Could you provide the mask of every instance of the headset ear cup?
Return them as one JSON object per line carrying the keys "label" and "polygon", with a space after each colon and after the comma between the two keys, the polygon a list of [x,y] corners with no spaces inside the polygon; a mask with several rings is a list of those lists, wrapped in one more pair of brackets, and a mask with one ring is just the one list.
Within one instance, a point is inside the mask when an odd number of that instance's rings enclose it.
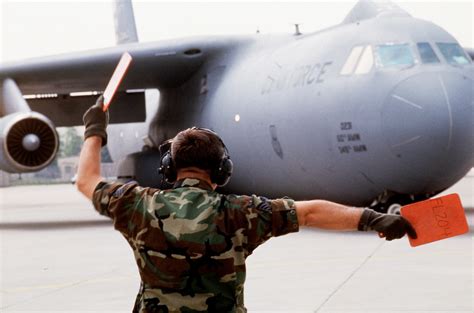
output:
{"label": "headset ear cup", "polygon": [[225,156],[221,161],[220,165],[219,166],[216,170],[211,173],[212,175],[211,180],[219,186],[225,186],[229,181],[233,171],[233,163],[229,156]]}
{"label": "headset ear cup", "polygon": [[177,178],[177,172],[174,166],[174,163],[171,157],[171,155],[169,151],[167,151],[163,156],[161,160],[160,172],[164,177],[166,181],[166,182],[171,183],[175,182]]}

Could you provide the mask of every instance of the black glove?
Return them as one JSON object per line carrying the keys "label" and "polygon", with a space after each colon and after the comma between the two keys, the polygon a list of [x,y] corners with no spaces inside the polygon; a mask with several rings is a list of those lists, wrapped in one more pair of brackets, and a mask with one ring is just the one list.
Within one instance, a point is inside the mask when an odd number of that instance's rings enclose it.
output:
{"label": "black glove", "polygon": [[84,139],[93,136],[98,136],[102,138],[102,146],[105,146],[107,143],[107,134],[106,129],[108,124],[109,118],[108,110],[105,112],[103,112],[103,103],[104,99],[102,94],[97,100],[95,104],[88,109],[83,116],[83,120],[85,127]]}
{"label": "black glove", "polygon": [[358,226],[358,231],[377,231],[381,237],[385,237],[389,241],[396,239],[402,238],[406,234],[412,238],[416,240],[417,236],[415,229],[412,226],[406,219],[399,215],[385,214],[379,213],[369,209],[365,209],[360,219]]}

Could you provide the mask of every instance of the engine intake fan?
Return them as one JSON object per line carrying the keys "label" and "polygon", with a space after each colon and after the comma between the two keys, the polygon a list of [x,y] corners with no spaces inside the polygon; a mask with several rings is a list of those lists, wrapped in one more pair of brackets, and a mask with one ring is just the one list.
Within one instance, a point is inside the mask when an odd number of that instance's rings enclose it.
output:
{"label": "engine intake fan", "polygon": [[59,147],[59,142],[58,135],[54,126],[50,120],[42,114],[35,112],[21,112],[8,115],[0,120],[0,143],[1,147],[0,154],[0,169],[12,173],[31,172],[40,170],[50,164],[54,159]]}

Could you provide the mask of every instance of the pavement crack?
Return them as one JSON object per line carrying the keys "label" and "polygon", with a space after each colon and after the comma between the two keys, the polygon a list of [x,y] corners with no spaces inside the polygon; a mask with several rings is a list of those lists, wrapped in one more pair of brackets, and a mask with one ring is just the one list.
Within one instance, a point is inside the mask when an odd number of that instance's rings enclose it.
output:
{"label": "pavement crack", "polygon": [[378,251],[385,243],[385,241],[382,241],[374,250],[373,252],[369,254],[359,266],[352,271],[348,277],[340,284],[336,287],[334,291],[329,294],[329,295],[320,305],[314,312],[315,313],[319,313],[320,311],[325,305],[352,277],[370,260]]}

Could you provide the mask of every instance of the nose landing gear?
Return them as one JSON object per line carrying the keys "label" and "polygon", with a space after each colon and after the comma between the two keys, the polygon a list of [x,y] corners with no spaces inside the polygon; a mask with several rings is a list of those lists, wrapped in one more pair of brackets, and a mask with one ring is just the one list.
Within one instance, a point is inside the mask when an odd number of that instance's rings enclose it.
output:
{"label": "nose landing gear", "polygon": [[391,192],[385,192],[372,202],[373,203],[368,207],[374,210],[381,213],[395,214],[399,215],[401,207],[415,202],[422,201],[428,199],[437,193],[430,194],[414,195],[408,195],[398,194]]}

